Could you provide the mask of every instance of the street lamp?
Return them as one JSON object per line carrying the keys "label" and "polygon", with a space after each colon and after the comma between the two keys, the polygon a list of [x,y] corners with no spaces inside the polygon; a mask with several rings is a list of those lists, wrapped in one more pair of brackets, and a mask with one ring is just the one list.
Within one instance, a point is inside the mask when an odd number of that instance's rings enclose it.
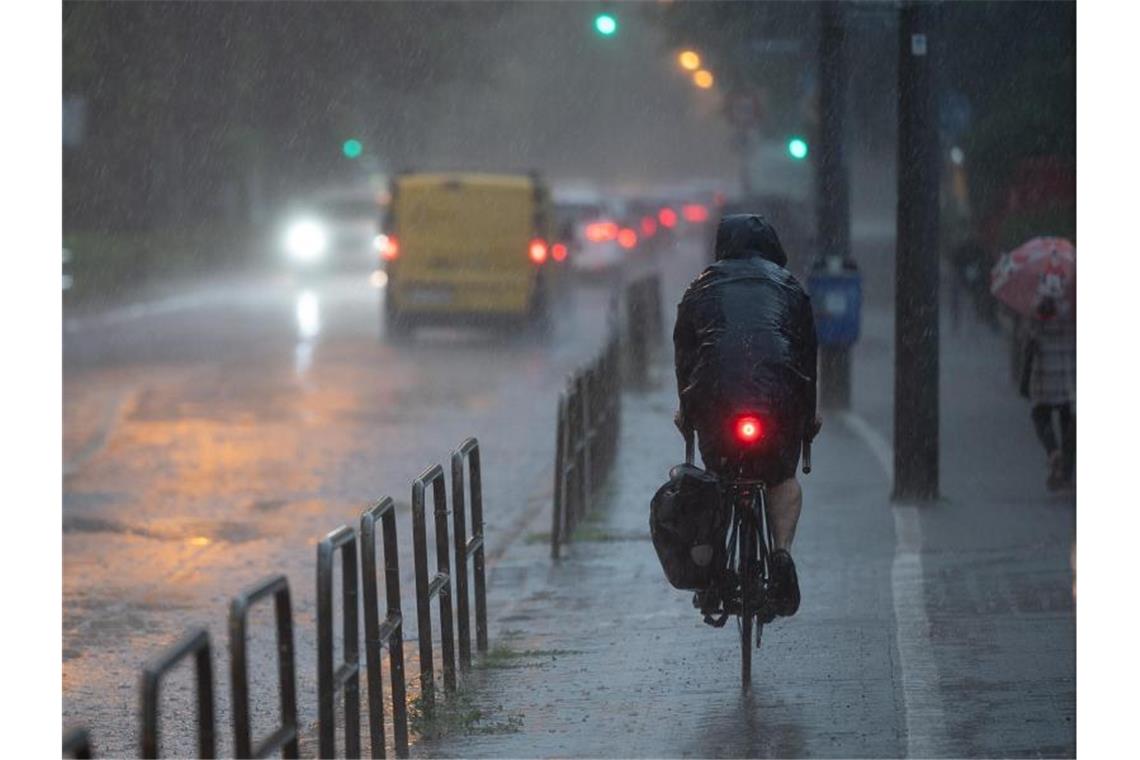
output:
{"label": "street lamp", "polygon": [[695,71],[700,68],[701,61],[700,57],[695,51],[689,50],[683,50],[678,56],[679,65],[684,69],[688,71]]}
{"label": "street lamp", "polygon": [[701,89],[710,89],[714,83],[714,77],[710,71],[702,69],[695,72],[693,77],[694,84]]}

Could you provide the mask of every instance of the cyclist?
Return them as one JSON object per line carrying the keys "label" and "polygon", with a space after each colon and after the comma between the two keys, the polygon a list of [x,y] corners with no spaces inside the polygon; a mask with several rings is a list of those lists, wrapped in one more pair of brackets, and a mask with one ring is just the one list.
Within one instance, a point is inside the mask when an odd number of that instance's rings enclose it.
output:
{"label": "cyclist", "polygon": [[[742,476],[765,481],[768,487],[768,513],[773,545],[770,557],[772,610],[786,617],[796,613],[801,599],[795,565],[789,552],[802,506],[802,492],[795,475],[803,441],[815,437],[822,424],[816,408],[817,342],[811,306],[807,294],[785,267],[788,259],[774,228],[759,214],[739,214],[722,217],[716,233],[715,261],[690,284],[679,305],[674,332],[675,365],[680,405],[676,421],[682,432],[696,431],[705,468],[720,476],[736,475],[738,445],[731,439],[731,418],[742,411],[763,411],[764,441],[747,455]],[[706,614],[721,605],[715,592],[698,593],[697,603]],[[735,466],[731,473],[725,469],[731,455]]]}

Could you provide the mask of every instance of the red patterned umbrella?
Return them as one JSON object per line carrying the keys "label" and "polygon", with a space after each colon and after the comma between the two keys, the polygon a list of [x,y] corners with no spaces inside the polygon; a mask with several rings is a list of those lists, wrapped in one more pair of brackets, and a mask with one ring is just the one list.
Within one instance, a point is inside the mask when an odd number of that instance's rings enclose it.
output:
{"label": "red patterned umbrella", "polygon": [[[1075,312],[1076,255],[1074,246],[1068,239],[1051,237],[1038,237],[1027,242],[1011,252],[1002,255],[991,272],[991,293],[1000,301],[1022,316],[1035,319],[1056,317],[1072,319]],[[1043,316],[1038,309],[1047,298],[1052,298],[1056,311],[1048,317]]]}

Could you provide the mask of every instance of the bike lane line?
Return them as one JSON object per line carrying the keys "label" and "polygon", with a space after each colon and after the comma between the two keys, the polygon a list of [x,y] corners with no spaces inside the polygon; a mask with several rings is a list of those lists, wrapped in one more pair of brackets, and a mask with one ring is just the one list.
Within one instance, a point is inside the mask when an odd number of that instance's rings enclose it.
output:
{"label": "bike lane line", "polygon": [[[922,550],[923,538],[919,512],[917,506],[901,504],[892,506],[896,539],[895,553],[891,571],[891,582],[907,735],[907,757],[938,757],[946,754],[945,714],[942,702],[938,669],[933,653],[930,622],[926,612]],[[884,436],[862,417],[854,412],[843,412],[841,416],[846,426],[865,443],[879,463],[888,481],[893,482],[893,448]]]}

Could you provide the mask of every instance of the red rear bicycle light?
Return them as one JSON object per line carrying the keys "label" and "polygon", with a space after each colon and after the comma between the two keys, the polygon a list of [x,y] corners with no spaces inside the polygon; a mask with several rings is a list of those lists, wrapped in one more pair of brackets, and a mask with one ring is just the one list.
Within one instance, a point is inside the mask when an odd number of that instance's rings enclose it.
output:
{"label": "red rear bicycle light", "polygon": [[658,220],[663,227],[672,228],[677,224],[677,214],[671,207],[662,207],[658,214]]}
{"label": "red rear bicycle light", "polygon": [[557,262],[561,262],[565,260],[567,256],[567,246],[562,243],[556,243],[551,248],[551,257]]}
{"label": "red rear bicycle light", "polygon": [[529,255],[531,260],[536,264],[541,264],[545,262],[548,252],[547,243],[540,238],[534,238],[529,245]]}
{"label": "red rear bicycle light", "polygon": [[737,419],[734,430],[737,438],[740,442],[748,444],[755,443],[763,437],[763,427],[760,420],[753,416],[745,416]]}

